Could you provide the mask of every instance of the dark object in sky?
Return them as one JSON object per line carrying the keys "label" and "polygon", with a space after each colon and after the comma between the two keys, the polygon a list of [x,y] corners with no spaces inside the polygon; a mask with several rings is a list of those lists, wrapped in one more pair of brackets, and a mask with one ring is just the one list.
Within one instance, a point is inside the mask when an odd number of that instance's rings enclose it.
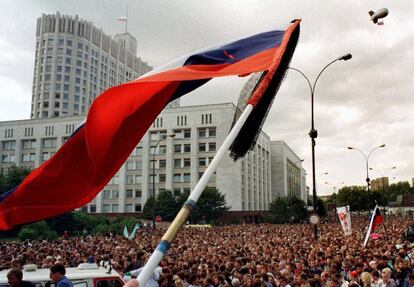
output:
{"label": "dark object in sky", "polygon": [[383,25],[384,23],[383,21],[379,21],[379,19],[381,19],[387,16],[389,12],[387,8],[383,8],[379,9],[375,12],[371,10],[371,11],[368,12],[370,16],[370,20],[374,22],[372,23],[379,25]]}

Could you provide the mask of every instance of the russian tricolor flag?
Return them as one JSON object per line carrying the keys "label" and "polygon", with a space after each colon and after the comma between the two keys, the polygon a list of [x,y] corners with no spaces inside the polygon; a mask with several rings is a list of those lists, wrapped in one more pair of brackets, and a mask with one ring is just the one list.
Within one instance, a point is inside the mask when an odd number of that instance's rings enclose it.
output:
{"label": "russian tricolor flag", "polygon": [[[297,41],[300,20],[295,20],[286,30],[265,32],[227,44],[199,51],[133,81],[109,89],[96,98],[90,109],[86,120],[50,159],[31,172],[19,186],[0,197],[0,230],[10,229],[17,225],[51,217],[83,206],[92,200],[104,187],[126,160],[158,115],[169,102],[201,86],[212,78],[233,75],[247,75],[254,72],[273,70],[277,68],[292,38]],[[260,100],[257,95],[249,101],[254,107]],[[290,37],[296,32],[295,37]]]}

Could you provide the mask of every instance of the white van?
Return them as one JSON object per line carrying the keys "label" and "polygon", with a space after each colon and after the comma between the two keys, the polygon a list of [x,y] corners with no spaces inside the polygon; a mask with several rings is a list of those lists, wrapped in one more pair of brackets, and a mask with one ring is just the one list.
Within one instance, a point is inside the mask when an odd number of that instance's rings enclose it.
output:
{"label": "white van", "polygon": [[[99,266],[93,263],[81,263],[78,267],[66,268],[66,272],[65,276],[73,283],[74,287],[122,287],[125,283],[119,274],[114,270]],[[29,281],[33,283],[38,287],[54,287],[54,283],[50,279],[50,269],[37,269],[35,265],[25,265],[23,271],[23,280]],[[0,271],[0,287],[9,287],[7,276],[8,270]]]}

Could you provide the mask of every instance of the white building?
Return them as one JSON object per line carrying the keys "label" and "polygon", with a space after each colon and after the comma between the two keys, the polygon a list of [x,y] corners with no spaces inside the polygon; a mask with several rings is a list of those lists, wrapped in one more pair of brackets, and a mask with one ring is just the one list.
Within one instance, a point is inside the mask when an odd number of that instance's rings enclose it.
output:
{"label": "white building", "polygon": [[[164,189],[172,190],[176,196],[182,192],[192,190],[228,133],[233,119],[235,105],[230,104],[222,104],[169,108],[164,110],[156,120],[128,159],[111,181],[103,190],[88,206],[88,212],[131,212],[140,211],[148,198],[152,195],[153,177],[152,158],[155,158],[155,194]],[[208,186],[215,187],[225,194],[227,203],[231,206],[231,211],[266,210],[272,200],[271,183],[270,138],[262,132],[254,149],[236,163],[228,156],[222,161]],[[36,167],[49,158],[61,146],[84,117],[67,117],[0,122],[0,153],[1,159],[0,166],[3,170],[12,165]]]}
{"label": "white building", "polygon": [[136,57],[137,49],[137,40],[128,33],[117,35],[113,38],[105,34],[91,23],[80,18],[57,14],[55,15],[43,15],[37,20],[36,39],[36,49],[32,95],[31,118],[45,118],[65,116],[85,115],[95,97],[110,87],[132,80],[152,69],[148,64]]}
{"label": "white building", "polygon": [[299,198],[306,202],[307,202],[306,173],[302,165],[302,159],[283,141],[271,141],[271,151],[272,173],[271,177],[272,193],[273,198],[280,197],[290,196]]}

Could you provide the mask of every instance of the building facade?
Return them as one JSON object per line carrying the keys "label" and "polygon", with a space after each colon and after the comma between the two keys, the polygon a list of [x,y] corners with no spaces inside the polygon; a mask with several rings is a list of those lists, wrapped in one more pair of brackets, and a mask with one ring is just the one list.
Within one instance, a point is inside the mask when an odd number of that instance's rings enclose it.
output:
{"label": "building facade", "polygon": [[271,157],[272,173],[271,177],[272,193],[272,198],[281,197],[296,197],[301,199],[306,202],[308,193],[306,185],[306,173],[302,165],[302,161],[298,155],[283,141],[271,141]]}
{"label": "building facade", "polygon": [[370,184],[371,186],[371,190],[373,191],[382,190],[388,187],[389,185],[389,178],[387,177],[382,177],[378,178],[371,180]]}
{"label": "building facade", "polygon": [[[236,107],[230,104],[222,104],[169,108],[164,110],[155,121],[125,163],[102,191],[85,209],[89,212],[139,212],[149,197],[166,189],[170,190],[176,195],[193,189],[228,134]],[[233,211],[245,211],[266,210],[272,200],[271,181],[271,161],[270,138],[262,131],[254,149],[236,163],[228,155],[223,160],[207,186],[216,188],[225,195],[227,203]],[[51,157],[66,140],[84,118],[81,116],[0,122],[0,152],[1,158],[0,167],[3,171],[12,165],[35,168]]]}
{"label": "building facade", "polygon": [[43,15],[37,20],[36,37],[36,48],[32,94],[31,118],[49,118],[53,117],[85,115],[95,97],[110,87],[132,80],[152,69],[148,64],[136,57],[137,49],[137,41],[132,35],[126,33],[112,37],[105,34],[91,23],[81,19],[56,13],[56,15]]}

